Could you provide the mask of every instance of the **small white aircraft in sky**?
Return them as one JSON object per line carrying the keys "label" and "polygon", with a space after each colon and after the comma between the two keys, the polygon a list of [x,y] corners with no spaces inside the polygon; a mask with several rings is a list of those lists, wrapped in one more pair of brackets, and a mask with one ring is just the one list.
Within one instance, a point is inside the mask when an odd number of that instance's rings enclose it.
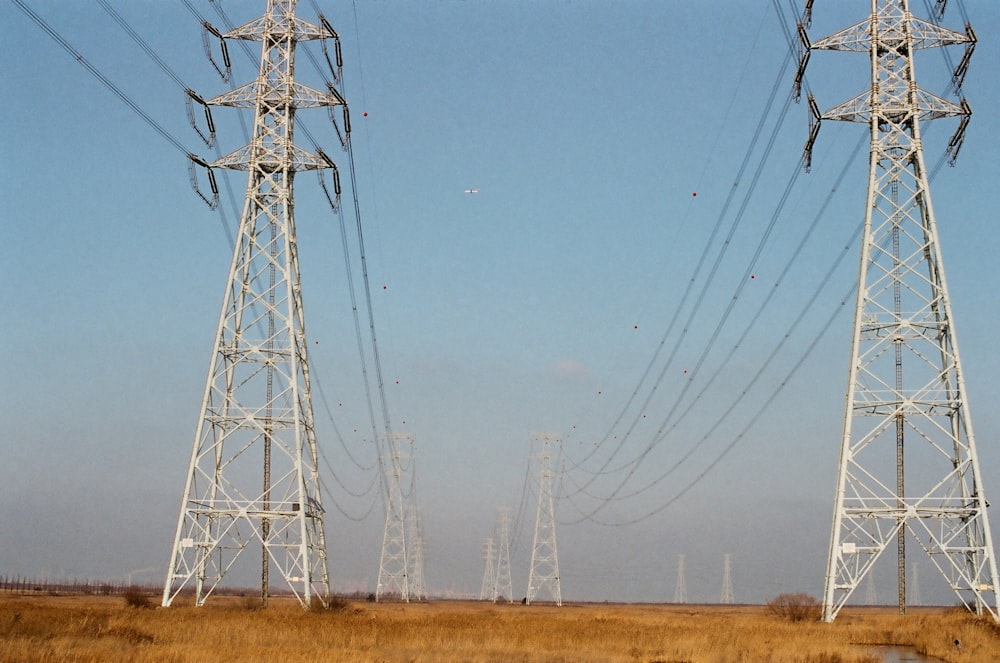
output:
{"label": "small white aircraft in sky", "polygon": [[477,194],[481,191],[480,190],[479,188],[469,188],[464,191],[464,193],[469,194]]}

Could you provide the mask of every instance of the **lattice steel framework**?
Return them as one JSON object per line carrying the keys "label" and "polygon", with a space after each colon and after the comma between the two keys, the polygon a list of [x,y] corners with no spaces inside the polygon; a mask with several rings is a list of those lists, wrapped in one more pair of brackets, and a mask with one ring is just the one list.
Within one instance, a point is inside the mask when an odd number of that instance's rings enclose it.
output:
{"label": "lattice steel framework", "polygon": [[679,553],[677,565],[677,575],[673,602],[680,604],[687,603],[687,598],[685,574],[685,555]]}
{"label": "lattice steel framework", "polygon": [[530,604],[543,587],[548,587],[553,601],[558,605],[562,606],[555,524],[552,459],[551,442],[556,439],[550,435],[537,435],[534,440],[536,445],[540,445],[540,450],[536,457],[539,462],[539,486],[535,528],[527,593],[525,603]]}
{"label": "lattice steel framework", "polygon": [[498,543],[495,582],[494,601],[505,600],[509,603],[513,603],[513,588],[510,561],[511,513],[509,509],[505,508],[500,510],[497,520]]}
{"label": "lattice steel framework", "polygon": [[955,116],[963,119],[948,148],[952,160],[957,155],[971,111],[963,98],[958,105],[918,88],[914,67],[914,51],[949,44],[966,44],[966,51],[953,76],[953,87],[959,93],[976,37],[969,25],[963,34],[911,16],[908,0],[872,0],[869,18],[810,45],[807,32],[813,2],[809,0],[799,32],[804,47],[795,86],[798,90],[810,51],[823,49],[869,53],[871,65],[871,89],[821,114],[810,96],[814,120],[806,150],[806,166],[821,119],[868,123],[871,132],[869,177],[848,385],[823,607],[823,620],[832,621],[886,548],[897,548],[900,612],[905,610],[905,548],[908,537],[922,548],[969,610],[997,617],[997,571],[976,447],[922,148],[920,121]]}
{"label": "lattice steel framework", "polygon": [[865,586],[865,596],[863,604],[869,606],[878,606],[878,598],[876,586],[874,579],[874,572],[870,572],[866,575]]}
{"label": "lattice steel framework", "polygon": [[724,554],[723,577],[720,594],[720,603],[725,604],[734,604],[734,597],[732,579],[732,555],[728,553]]}
{"label": "lattice steel framework", "polygon": [[[386,596],[408,602],[411,594],[410,579],[409,549],[406,544],[406,514],[405,497],[402,490],[401,483],[404,472],[403,457],[412,458],[413,437],[406,434],[389,434],[388,441],[390,463],[384,474],[387,486],[386,512],[379,572],[375,595],[377,601]],[[407,451],[402,448],[405,443]]]}
{"label": "lattice steel framework", "polygon": [[409,550],[407,560],[409,564],[408,583],[409,596],[417,600],[427,600],[427,595],[424,577],[424,543],[422,521],[422,515],[416,504],[410,503],[407,508],[406,527],[406,544]]}
{"label": "lattice steel framework", "polygon": [[294,16],[296,0],[268,0],[265,15],[219,36],[263,43],[257,80],[205,101],[191,95],[204,105],[254,109],[252,142],[210,164],[191,157],[205,167],[248,171],[248,184],[192,452],[162,599],[166,607],[194,580],[194,604],[202,605],[249,547],[260,549],[262,600],[266,601],[272,568],[305,607],[314,596],[323,601],[330,591],[305,328],[294,218],[293,178],[298,171],[335,168],[323,153],[313,154],[293,144],[295,113],[300,108],[331,107],[345,103],[333,87],[323,93],[294,80],[295,45],[306,40],[337,38],[327,22],[315,26]]}
{"label": "lattice steel framework", "polygon": [[480,600],[496,601],[496,592],[497,588],[496,579],[496,559],[495,555],[496,551],[495,541],[493,538],[489,538],[484,541],[482,548],[482,554],[484,561],[484,572],[481,587]]}

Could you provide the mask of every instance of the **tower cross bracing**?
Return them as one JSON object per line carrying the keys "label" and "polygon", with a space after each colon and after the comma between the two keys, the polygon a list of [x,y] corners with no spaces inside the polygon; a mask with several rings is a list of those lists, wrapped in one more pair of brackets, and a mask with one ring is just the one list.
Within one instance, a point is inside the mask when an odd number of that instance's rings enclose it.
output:
{"label": "tower cross bracing", "polygon": [[906,611],[906,542],[913,541],[924,551],[968,609],[997,617],[998,578],[984,491],[923,152],[921,121],[950,117],[962,118],[948,149],[953,159],[961,146],[970,110],[964,99],[955,104],[918,87],[913,58],[917,50],[951,44],[966,44],[966,53],[951,82],[959,92],[976,38],[970,26],[962,34],[912,16],[908,0],[872,0],[868,19],[811,44],[806,33],[813,6],[810,0],[799,31],[804,49],[795,83],[798,90],[811,50],[840,50],[870,54],[871,88],[822,114],[810,96],[814,122],[806,148],[806,165],[821,120],[868,123],[871,137],[868,185],[850,363],[823,607],[823,620],[832,621],[886,549],[896,549],[900,612]]}

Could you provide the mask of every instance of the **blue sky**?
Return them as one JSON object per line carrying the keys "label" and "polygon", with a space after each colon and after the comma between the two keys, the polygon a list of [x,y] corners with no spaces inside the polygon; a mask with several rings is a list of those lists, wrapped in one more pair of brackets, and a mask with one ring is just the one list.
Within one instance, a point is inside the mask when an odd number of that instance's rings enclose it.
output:
{"label": "blue sky", "polygon": [[[794,71],[781,68],[789,47],[773,2],[374,2],[321,2],[342,39],[373,303],[393,428],[415,436],[417,484],[427,535],[426,576],[431,591],[479,592],[482,540],[491,535],[496,508],[519,505],[533,433],[558,433],[569,461],[580,462],[609,430],[610,437],[584,466],[593,471],[624,438],[610,469],[641,454],[674,406],[669,435],[653,446],[620,496],[654,485],[601,511],[598,517],[617,524],[660,510],[630,526],[573,522],[597,503],[579,496],[559,500],[559,549],[564,599],[662,600],[672,598],[677,554],[685,554],[689,599],[718,600],[724,553],[732,553],[735,599],[759,602],[785,590],[821,593],[847,370],[851,300],[840,306],[857,273],[857,246],[849,240],[863,213],[866,173],[863,125],[823,124],[810,175],[800,174],[777,215],[808,130],[804,103],[782,112]],[[0,5],[7,126],[2,161],[7,272],[0,293],[6,314],[0,477],[0,573],[107,578],[142,569],[149,582],[161,582],[178,508],[230,254],[223,226],[237,217],[223,194],[224,220],[191,193],[185,158],[11,4]],[[975,112],[957,168],[941,168],[932,186],[986,488],[996,500],[1000,463],[994,335],[1000,278],[995,266],[996,153],[989,139],[1000,131],[1000,92],[994,84],[999,54],[1000,11],[984,4],[968,8],[980,40],[964,90]],[[338,230],[308,173],[297,179],[297,220],[311,357],[326,402],[314,394],[321,446],[343,484],[360,493],[372,475],[351,465],[333,433],[334,424],[359,460],[373,458]],[[211,157],[187,123],[183,93],[96,3],[35,1],[27,3],[188,150]],[[226,89],[203,55],[199,23],[182,3],[113,1],[112,5],[188,85],[207,97]],[[373,497],[354,498],[327,476],[328,533],[337,588],[371,588],[378,569],[381,509],[361,520]],[[864,55],[815,53],[807,77],[821,107],[829,108],[867,87],[868,65]],[[868,3],[815,2],[814,39],[863,18]],[[948,74],[941,54],[924,50],[916,61],[922,86],[942,94]],[[346,173],[346,161],[320,110],[298,115]],[[925,124],[927,163],[936,164],[957,122]],[[237,111],[215,110],[223,151],[243,144]],[[840,257],[841,261],[777,356],[737,401]],[[515,592],[525,586],[531,512],[514,559]],[[776,79],[781,84],[742,178],[738,174]],[[252,3],[218,2],[238,24],[258,15]],[[255,65],[233,45],[234,80],[249,80]],[[643,409],[650,382],[636,386],[662,341],[651,375],[665,376]],[[727,363],[722,362],[773,289],[771,301]],[[597,479],[587,490],[607,496],[620,474]],[[929,565],[919,573],[926,597],[939,592]],[[890,601],[892,568],[878,569],[880,594]],[[792,262],[791,258],[828,195],[830,204]],[[212,3],[191,0],[197,11],[221,25]],[[318,84],[312,65],[299,58],[302,80]],[[746,279],[745,275],[772,218],[775,225]],[[730,303],[733,308],[709,352],[708,342]],[[566,494],[589,475],[567,472]],[[754,172],[773,134],[773,144],[754,187]],[[239,200],[245,182],[235,173],[228,180]],[[705,276],[724,245],[726,250],[710,283]],[[702,271],[695,269],[719,219]],[[311,3],[302,2],[298,14],[314,21]],[[806,358],[782,390],[781,383],[804,354]],[[637,390],[618,427],[611,425]],[[961,27],[952,7],[946,25]],[[655,480],[693,449],[664,480]],[[780,0],[786,22],[795,14]]]}

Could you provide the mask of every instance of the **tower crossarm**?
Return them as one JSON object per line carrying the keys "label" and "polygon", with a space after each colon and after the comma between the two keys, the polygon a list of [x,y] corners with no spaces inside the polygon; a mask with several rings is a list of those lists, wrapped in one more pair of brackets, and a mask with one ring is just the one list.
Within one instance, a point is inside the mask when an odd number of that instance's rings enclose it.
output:
{"label": "tower crossarm", "polygon": [[275,109],[286,107],[292,107],[297,109],[327,107],[346,105],[345,99],[332,87],[326,93],[296,81],[290,81],[288,86],[269,83],[262,84],[258,79],[249,83],[214,97],[204,102],[209,105],[243,108],[255,108],[257,103],[264,103]]}
{"label": "tower crossarm", "polygon": [[837,50],[859,52],[869,52],[871,45],[871,28],[872,22],[870,18],[838,31],[833,34],[811,43],[811,50]]}
{"label": "tower crossarm", "polygon": [[266,145],[263,140],[240,148],[210,163],[210,168],[223,168],[246,171],[256,169],[265,172],[274,172],[286,167],[288,171],[304,171],[336,167],[325,155],[310,152],[293,144],[284,146],[280,144]]}
{"label": "tower crossarm", "polygon": [[[916,50],[974,41],[974,37],[970,32],[962,33],[916,18],[906,13],[905,17],[879,24],[877,40],[881,47],[900,51],[908,47]],[[873,24],[870,18],[811,43],[811,50],[834,50],[854,52],[870,52],[872,43]]]}
{"label": "tower crossarm", "polygon": [[923,49],[970,42],[974,41],[974,37],[968,33],[961,33],[927,21],[909,16],[909,29],[911,36],[911,48],[916,49]]}
{"label": "tower crossarm", "polygon": [[[879,101],[878,112],[889,115],[897,115],[915,109],[921,120],[931,120],[947,117],[966,116],[972,113],[966,106],[949,101],[920,88],[916,88],[913,93],[915,98],[913,103],[906,99],[896,95],[885,94]],[[866,123],[871,121],[873,108],[871,91],[866,91],[822,113],[820,118],[826,120]]]}
{"label": "tower crossarm", "polygon": [[[271,35],[278,34],[290,37],[292,41],[304,41],[329,38],[336,39],[336,34],[324,20],[319,26],[292,15],[275,17],[271,15],[265,15],[222,34],[222,38],[255,41],[263,41],[265,34]],[[285,33],[277,32],[274,27],[276,20]],[[281,7],[275,7],[276,14],[285,10]]]}

